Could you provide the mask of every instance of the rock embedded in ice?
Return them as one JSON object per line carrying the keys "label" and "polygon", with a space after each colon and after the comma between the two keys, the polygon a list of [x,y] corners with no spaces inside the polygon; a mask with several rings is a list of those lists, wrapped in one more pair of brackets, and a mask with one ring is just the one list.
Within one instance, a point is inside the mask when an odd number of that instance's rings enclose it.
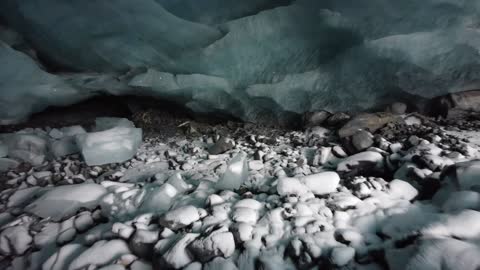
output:
{"label": "rock embedded in ice", "polygon": [[17,168],[20,164],[18,161],[12,159],[6,158],[0,158],[0,172],[5,172],[10,170],[13,169]]}
{"label": "rock embedded in ice", "polygon": [[336,191],[340,181],[339,175],[335,172],[324,172],[320,173],[306,176],[300,179],[303,184],[315,195],[322,195],[331,193]]}
{"label": "rock embedded in ice", "polygon": [[200,261],[205,262],[210,260],[215,257],[221,256],[227,258],[233,255],[235,248],[235,243],[234,238],[232,233],[227,231],[220,231],[219,232],[215,231],[209,235],[203,238],[198,238],[189,245],[189,249]]}
{"label": "rock embedded in ice", "polygon": [[407,200],[410,201],[414,199],[419,193],[417,189],[407,182],[402,180],[396,179],[389,183],[389,195],[390,193],[392,197],[399,199]]}
{"label": "rock embedded in ice", "polygon": [[170,229],[175,230],[183,228],[195,222],[200,219],[199,211],[195,206],[187,205],[189,206],[184,206],[170,211],[161,216],[159,220],[160,225],[164,226]]}
{"label": "rock embedded in ice", "polygon": [[70,185],[55,187],[41,196],[26,207],[25,211],[36,215],[42,218],[51,218],[54,220],[58,220],[73,214],[78,210],[82,208],[91,208],[97,206],[101,197],[107,193],[107,191],[103,186],[95,184],[90,184],[85,184]]}
{"label": "rock embedded in ice", "polygon": [[384,157],[380,153],[371,151],[366,151],[350,156],[346,158],[337,165],[337,172],[348,172],[354,169],[359,168],[370,168],[375,167],[377,168],[383,164]]}
{"label": "rock embedded in ice", "polygon": [[91,133],[76,135],[76,140],[77,144],[81,150],[82,155],[85,161],[89,166],[98,165],[102,165],[112,163],[120,163],[130,159],[135,155],[142,141],[142,130],[137,128],[117,127],[108,130]]}
{"label": "rock embedded in ice", "polygon": [[284,196],[288,196],[292,195],[299,196],[305,195],[309,190],[307,186],[306,186],[299,180],[295,178],[282,178],[278,180],[277,187],[277,191],[279,195]]}
{"label": "rock embedded in ice", "polygon": [[107,241],[103,240],[97,242],[92,246],[83,252],[74,259],[71,263],[67,269],[70,270],[79,270],[84,268],[90,265],[96,265],[97,267],[104,266],[118,259],[123,255],[130,254],[128,246],[123,240],[113,240]]}
{"label": "rock embedded in ice", "polygon": [[248,167],[246,159],[246,153],[242,152],[232,158],[232,159],[229,163],[227,168],[225,172],[215,185],[216,189],[223,190],[235,190],[239,189],[242,184],[248,179]]}

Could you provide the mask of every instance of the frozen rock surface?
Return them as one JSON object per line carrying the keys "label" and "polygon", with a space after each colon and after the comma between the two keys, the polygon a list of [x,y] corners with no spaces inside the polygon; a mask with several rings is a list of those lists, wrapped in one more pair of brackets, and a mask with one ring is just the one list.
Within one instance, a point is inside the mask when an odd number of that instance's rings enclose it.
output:
{"label": "frozen rock surface", "polygon": [[[20,121],[31,113],[52,105],[65,105],[82,100],[99,92],[119,95],[136,94],[171,99],[197,112],[224,113],[249,121],[280,122],[292,121],[292,116],[308,111],[328,110],[335,111],[350,110],[355,111],[400,101],[418,102],[421,98],[478,88],[480,35],[476,29],[480,8],[475,1],[451,1],[437,0],[398,2],[387,0],[368,1],[356,6],[353,0],[329,1],[303,0],[299,1],[248,0],[243,2],[210,0],[201,2],[190,0],[173,1],[165,0],[146,0],[136,4],[126,0],[85,5],[82,1],[61,2],[57,0],[47,0],[40,5],[37,0],[18,1],[6,0],[0,4],[0,18],[19,33],[54,66],[65,67],[78,72],[74,74],[52,75],[41,70],[32,59],[2,43],[2,63],[9,63],[0,75],[3,81],[0,101],[5,105],[22,102],[21,106],[1,112],[1,123]],[[73,19],[59,24],[64,15]],[[96,70],[99,74],[77,73]]]}

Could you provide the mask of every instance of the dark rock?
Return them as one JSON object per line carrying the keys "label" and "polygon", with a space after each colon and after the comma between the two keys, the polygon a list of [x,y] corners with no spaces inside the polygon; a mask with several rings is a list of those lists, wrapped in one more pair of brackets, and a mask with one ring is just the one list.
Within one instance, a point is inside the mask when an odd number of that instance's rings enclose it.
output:
{"label": "dark rock", "polygon": [[348,114],[340,112],[333,114],[332,116],[327,119],[327,124],[330,126],[340,126],[346,123],[351,118]]}
{"label": "dark rock", "polygon": [[308,112],[304,114],[304,126],[307,127],[319,126],[323,124],[332,114],[330,112],[324,111],[320,111],[316,112]]}
{"label": "dark rock", "polygon": [[233,140],[230,139],[225,137],[221,137],[215,144],[208,149],[208,152],[213,155],[223,154],[229,150],[233,149],[235,145],[233,141]]}
{"label": "dark rock", "polygon": [[339,136],[342,138],[351,136],[355,134],[359,130],[366,130],[372,132],[374,132],[383,127],[389,123],[401,121],[401,117],[399,116],[388,113],[376,113],[374,114],[361,114],[355,117],[343,126],[338,132]]}
{"label": "dark rock", "polygon": [[373,139],[373,135],[369,132],[364,130],[360,130],[362,131],[359,131],[353,135],[351,140],[352,144],[354,147],[358,152],[362,151],[372,146],[374,142]]}

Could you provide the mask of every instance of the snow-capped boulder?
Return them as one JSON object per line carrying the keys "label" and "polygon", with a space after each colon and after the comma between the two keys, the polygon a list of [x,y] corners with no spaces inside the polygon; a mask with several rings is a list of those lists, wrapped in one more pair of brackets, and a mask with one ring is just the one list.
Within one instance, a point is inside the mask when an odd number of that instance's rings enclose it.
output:
{"label": "snow-capped boulder", "polygon": [[322,195],[330,193],[335,192],[339,184],[340,180],[339,175],[335,172],[324,172],[320,173],[306,176],[300,179],[303,184],[315,195]]}
{"label": "snow-capped boulder", "polygon": [[366,151],[350,156],[346,158],[338,164],[337,169],[338,172],[348,172],[355,169],[365,169],[378,168],[383,165],[383,157],[380,153],[372,151]]}
{"label": "snow-capped boulder", "polygon": [[176,209],[170,211],[166,213],[159,218],[159,223],[163,226],[167,227],[173,230],[176,230],[188,226],[194,222],[200,219],[199,211],[196,207],[188,205],[189,206],[180,207]]}
{"label": "snow-capped boulder", "polygon": [[390,193],[392,197],[399,199],[407,200],[409,201],[414,199],[418,194],[419,193],[417,189],[407,182],[402,180],[396,179],[389,183],[389,193]]}
{"label": "snow-capped boulder", "polygon": [[232,233],[227,231],[223,231],[215,231],[206,237],[202,238],[198,238],[189,245],[189,249],[200,261],[205,262],[210,260],[215,257],[221,256],[227,258],[233,255],[235,248],[235,243],[234,238]]}

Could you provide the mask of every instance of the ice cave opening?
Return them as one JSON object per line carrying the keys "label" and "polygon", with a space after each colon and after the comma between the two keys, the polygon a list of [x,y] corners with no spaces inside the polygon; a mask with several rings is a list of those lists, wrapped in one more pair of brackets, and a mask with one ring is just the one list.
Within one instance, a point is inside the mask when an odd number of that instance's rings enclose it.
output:
{"label": "ice cave opening", "polygon": [[476,0],[153,0],[110,0],[106,1],[64,0],[1,0],[0,5],[0,270],[162,270],[166,269],[213,270],[351,269],[362,270],[480,270],[480,58],[480,1]]}

